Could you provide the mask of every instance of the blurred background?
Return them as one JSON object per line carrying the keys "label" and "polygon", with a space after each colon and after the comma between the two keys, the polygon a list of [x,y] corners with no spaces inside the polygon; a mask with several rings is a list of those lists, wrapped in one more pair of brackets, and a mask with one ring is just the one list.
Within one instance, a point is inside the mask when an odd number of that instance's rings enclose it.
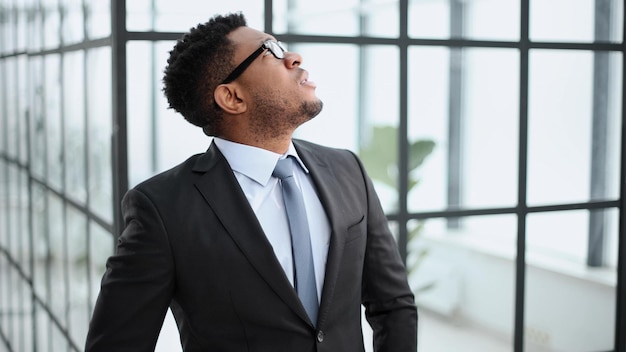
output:
{"label": "blurred background", "polygon": [[[270,0],[259,1],[183,0],[0,0],[0,351],[81,351],[107,256],[112,254],[121,227],[118,204],[127,188],[208,148],[210,139],[168,108],[160,89],[168,52],[183,32],[219,13],[243,11],[251,26],[277,36],[292,51],[299,52],[325,106],[320,115],[297,131],[297,137],[358,152],[374,181],[407,268],[420,310],[419,351],[517,351],[626,351],[626,189],[624,145],[624,4],[622,0]],[[175,323],[168,313],[156,350],[180,351]],[[371,341],[371,332],[364,322],[364,337]]]}

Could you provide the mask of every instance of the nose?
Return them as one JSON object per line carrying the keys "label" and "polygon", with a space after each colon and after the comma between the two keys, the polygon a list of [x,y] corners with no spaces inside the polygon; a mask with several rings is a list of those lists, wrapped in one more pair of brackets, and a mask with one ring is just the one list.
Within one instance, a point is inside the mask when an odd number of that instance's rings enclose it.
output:
{"label": "nose", "polygon": [[302,61],[302,57],[299,53],[291,52],[288,51],[284,53],[285,56],[283,60],[287,68],[293,68],[298,67],[301,65]]}

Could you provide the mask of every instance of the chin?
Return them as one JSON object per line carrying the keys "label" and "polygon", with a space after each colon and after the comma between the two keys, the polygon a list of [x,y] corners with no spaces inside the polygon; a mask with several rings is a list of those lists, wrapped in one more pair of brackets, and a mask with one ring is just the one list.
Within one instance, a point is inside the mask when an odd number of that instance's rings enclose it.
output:
{"label": "chin", "polygon": [[316,97],[316,99],[312,101],[310,101],[303,103],[303,111],[309,119],[311,119],[318,115],[322,110],[323,108],[323,103],[320,99]]}

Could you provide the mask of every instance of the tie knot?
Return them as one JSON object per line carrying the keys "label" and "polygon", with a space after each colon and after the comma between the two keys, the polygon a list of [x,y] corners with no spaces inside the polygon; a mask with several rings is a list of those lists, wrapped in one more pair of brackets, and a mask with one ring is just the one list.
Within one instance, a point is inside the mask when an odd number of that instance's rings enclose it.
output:
{"label": "tie knot", "polygon": [[279,160],[273,172],[273,176],[278,178],[282,180],[289,177],[293,176],[293,162],[291,157],[287,157],[287,158]]}

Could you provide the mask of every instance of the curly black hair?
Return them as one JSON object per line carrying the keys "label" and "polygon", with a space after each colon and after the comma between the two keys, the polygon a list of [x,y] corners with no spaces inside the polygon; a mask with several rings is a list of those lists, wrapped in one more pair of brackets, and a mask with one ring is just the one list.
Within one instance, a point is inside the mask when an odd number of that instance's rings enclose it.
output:
{"label": "curly black hair", "polygon": [[163,91],[171,108],[183,115],[188,122],[203,128],[205,134],[210,136],[219,135],[223,112],[215,102],[213,95],[214,90],[233,68],[232,60],[234,53],[234,49],[227,35],[235,29],[246,25],[246,19],[242,13],[226,14],[225,16],[217,15],[204,24],[199,24],[179,39],[170,53],[164,72],[163,83]]}

